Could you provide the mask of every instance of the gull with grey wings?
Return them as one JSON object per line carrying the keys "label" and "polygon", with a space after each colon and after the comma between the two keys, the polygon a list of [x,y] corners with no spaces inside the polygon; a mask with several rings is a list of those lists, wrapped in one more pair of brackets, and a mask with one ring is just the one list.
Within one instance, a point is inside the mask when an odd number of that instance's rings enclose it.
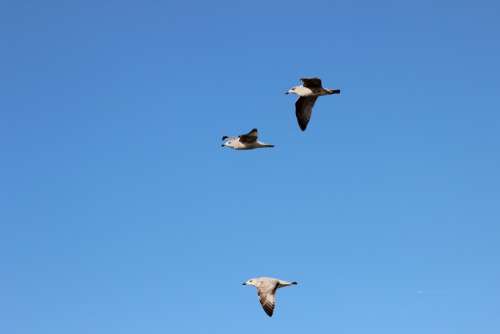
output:
{"label": "gull with grey wings", "polygon": [[284,281],[279,279],[268,277],[261,277],[257,278],[252,278],[242,284],[245,285],[250,285],[256,287],[260,302],[266,314],[270,317],[273,315],[274,310],[276,302],[276,298],[275,296],[277,289],[293,285],[297,285],[297,282],[292,282]]}

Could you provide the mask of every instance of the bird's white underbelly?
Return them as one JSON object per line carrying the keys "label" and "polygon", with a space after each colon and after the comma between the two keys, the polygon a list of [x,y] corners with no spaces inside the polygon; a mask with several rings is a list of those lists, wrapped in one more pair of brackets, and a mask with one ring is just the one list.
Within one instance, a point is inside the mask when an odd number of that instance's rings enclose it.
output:
{"label": "bird's white underbelly", "polygon": [[252,149],[260,147],[260,145],[256,142],[252,143],[241,143],[240,142],[239,149]]}
{"label": "bird's white underbelly", "polygon": [[310,89],[306,87],[296,87],[294,92],[299,96],[310,96],[317,95]]}

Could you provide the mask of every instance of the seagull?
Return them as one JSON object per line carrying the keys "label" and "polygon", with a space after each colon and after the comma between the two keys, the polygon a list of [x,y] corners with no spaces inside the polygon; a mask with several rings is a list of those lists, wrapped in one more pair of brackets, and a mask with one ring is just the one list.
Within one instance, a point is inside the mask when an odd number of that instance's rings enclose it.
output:
{"label": "seagull", "polygon": [[297,285],[297,282],[292,282],[284,281],[279,279],[267,277],[261,277],[257,278],[252,278],[242,284],[245,285],[251,285],[256,287],[260,302],[264,310],[269,317],[272,317],[275,305],[275,296],[276,290],[280,288],[285,287],[292,285]]}
{"label": "seagull", "polygon": [[249,133],[234,137],[223,136],[222,139],[224,142],[221,147],[229,147],[238,150],[246,150],[258,148],[274,147],[274,145],[265,143],[258,141],[258,130],[254,127]]}
{"label": "seagull", "polygon": [[299,86],[295,86],[288,90],[285,94],[295,94],[299,96],[295,104],[296,115],[299,126],[302,131],[306,130],[309,121],[311,117],[312,109],[318,97],[324,95],[340,94],[340,89],[326,89],[322,87],[322,83],[320,78],[315,77],[313,78],[301,78],[303,85]]}

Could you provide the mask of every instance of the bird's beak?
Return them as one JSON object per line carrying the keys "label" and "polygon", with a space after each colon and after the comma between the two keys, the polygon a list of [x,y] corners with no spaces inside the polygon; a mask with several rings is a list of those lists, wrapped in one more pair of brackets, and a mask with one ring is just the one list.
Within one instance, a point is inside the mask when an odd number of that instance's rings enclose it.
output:
{"label": "bird's beak", "polygon": [[290,92],[288,91],[286,91],[285,94],[286,95],[290,94]]}
{"label": "bird's beak", "polygon": [[243,282],[242,285],[247,285],[246,282]]}
{"label": "bird's beak", "polygon": [[222,144],[221,147],[224,147],[226,145]]}

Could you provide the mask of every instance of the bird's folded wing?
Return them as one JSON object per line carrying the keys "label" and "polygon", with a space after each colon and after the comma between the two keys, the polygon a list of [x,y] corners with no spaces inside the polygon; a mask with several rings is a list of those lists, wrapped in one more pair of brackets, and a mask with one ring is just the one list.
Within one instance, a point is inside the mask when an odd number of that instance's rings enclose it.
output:
{"label": "bird's folded wing", "polygon": [[254,128],[249,133],[242,135],[239,137],[240,142],[245,143],[252,143],[257,141],[258,135],[258,130]]}
{"label": "bird's folded wing", "polygon": [[299,79],[303,82],[303,86],[307,88],[320,88],[322,87],[322,83],[320,78],[303,78]]}
{"label": "bird's folded wing", "polygon": [[299,126],[302,131],[306,129],[312,113],[312,109],[317,99],[317,96],[309,96],[307,97],[301,97],[295,102],[296,115]]}
{"label": "bird's folded wing", "polygon": [[277,288],[277,284],[273,284],[275,285],[267,287],[262,287],[258,288],[258,294],[260,302],[264,310],[270,318],[273,314],[274,309],[275,305],[275,293]]}

